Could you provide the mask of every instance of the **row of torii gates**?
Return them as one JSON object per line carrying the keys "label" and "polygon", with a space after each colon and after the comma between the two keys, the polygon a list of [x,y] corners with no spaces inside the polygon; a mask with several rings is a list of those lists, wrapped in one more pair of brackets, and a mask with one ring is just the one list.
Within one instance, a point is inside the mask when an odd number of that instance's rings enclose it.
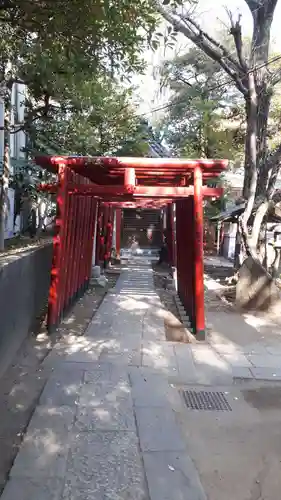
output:
{"label": "row of torii gates", "polygon": [[96,263],[108,257],[111,251],[114,217],[116,229],[116,248],[120,247],[121,221],[121,209],[126,208],[160,208],[166,211],[166,228],[165,233],[169,254],[170,264],[176,268],[178,293],[189,317],[196,338],[203,340],[205,335],[203,246],[203,197],[221,197],[222,188],[207,186],[208,179],[216,177],[227,167],[227,160],[193,160],[173,158],[77,157],[36,157],[37,164],[58,176],[57,183],[41,185],[41,189],[57,195],[57,207],[56,230],[53,243],[53,255],[48,313],[48,330],[55,329],[70,306],[88,287],[91,275],[93,250],[95,245]]}

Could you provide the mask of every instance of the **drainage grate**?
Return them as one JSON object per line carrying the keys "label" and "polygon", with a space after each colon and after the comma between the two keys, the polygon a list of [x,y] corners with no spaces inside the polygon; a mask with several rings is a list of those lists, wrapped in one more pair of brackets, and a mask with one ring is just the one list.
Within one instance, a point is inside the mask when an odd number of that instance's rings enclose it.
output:
{"label": "drainage grate", "polygon": [[198,391],[186,390],[188,391],[183,391],[183,395],[185,403],[188,409],[193,410],[198,410],[221,411],[233,411],[227,400],[223,392]]}

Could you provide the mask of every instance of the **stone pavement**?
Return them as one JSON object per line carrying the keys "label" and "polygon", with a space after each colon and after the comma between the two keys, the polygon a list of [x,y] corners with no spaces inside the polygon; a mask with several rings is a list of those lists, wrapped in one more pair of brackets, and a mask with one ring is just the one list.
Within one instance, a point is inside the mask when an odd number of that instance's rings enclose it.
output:
{"label": "stone pavement", "polygon": [[162,306],[153,286],[152,269],[141,259],[135,259],[123,271],[115,287],[106,297],[83,337],[69,338],[67,345],[58,344],[46,360],[46,365],[52,368],[52,373],[44,389],[11,472],[1,500],[194,500],[207,500],[196,468],[189,454],[189,440],[182,422],[183,402],[178,388],[190,385],[194,387],[230,386],[238,379],[257,379],[262,376],[274,380],[281,378],[281,352],[262,351],[243,352],[233,343],[214,336],[211,344],[180,344],[166,341]]}
{"label": "stone pavement", "polygon": [[1,498],[7,500],[206,500],[196,469],[187,452],[177,415],[182,403],[177,390],[169,384],[165,375],[178,375],[186,360],[176,356],[177,349],[166,344],[160,300],[153,290],[153,276],[150,267],[135,263],[123,272],[115,288],[105,299],[83,337],[77,338],[64,347],[60,345],[46,360],[49,367],[53,364],[53,371],[43,391],[20,450],[13,465],[8,482]]}

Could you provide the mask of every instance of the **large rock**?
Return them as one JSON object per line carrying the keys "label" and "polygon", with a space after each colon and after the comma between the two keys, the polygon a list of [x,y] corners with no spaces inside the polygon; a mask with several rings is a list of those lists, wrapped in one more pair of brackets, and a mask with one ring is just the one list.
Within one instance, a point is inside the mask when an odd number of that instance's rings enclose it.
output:
{"label": "large rock", "polygon": [[271,276],[266,271],[262,266],[259,261],[255,260],[251,257],[248,257],[242,265],[239,271],[239,277],[236,289],[236,305],[240,308],[246,310],[255,310],[266,311],[275,306],[280,300],[280,292]]}

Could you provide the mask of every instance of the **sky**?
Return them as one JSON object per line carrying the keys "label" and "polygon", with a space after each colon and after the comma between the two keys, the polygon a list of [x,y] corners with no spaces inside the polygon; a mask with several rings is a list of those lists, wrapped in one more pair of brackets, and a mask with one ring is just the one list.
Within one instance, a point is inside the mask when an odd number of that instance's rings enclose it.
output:
{"label": "sky", "polygon": [[[147,69],[144,75],[135,77],[134,82],[138,87],[136,98],[139,103],[139,109],[138,113],[145,116],[152,123],[161,116],[161,112],[151,114],[151,110],[166,103],[169,96],[168,92],[159,94],[159,77],[157,77],[157,67],[161,65],[165,58],[173,56],[173,52],[163,54],[163,47],[155,53],[151,50],[147,50],[145,57],[147,64]],[[243,15],[241,20],[243,35],[247,36],[251,35],[252,29],[252,21],[251,14],[244,0],[200,0],[196,14],[197,20],[208,33],[213,35],[219,30],[229,25],[226,9],[230,10],[234,15],[240,13]],[[273,22],[271,33],[271,41],[276,51],[281,51],[281,32],[280,28],[281,10],[281,0],[278,0]],[[185,36],[179,36],[179,40],[176,47],[177,51],[182,50],[189,45]]]}

